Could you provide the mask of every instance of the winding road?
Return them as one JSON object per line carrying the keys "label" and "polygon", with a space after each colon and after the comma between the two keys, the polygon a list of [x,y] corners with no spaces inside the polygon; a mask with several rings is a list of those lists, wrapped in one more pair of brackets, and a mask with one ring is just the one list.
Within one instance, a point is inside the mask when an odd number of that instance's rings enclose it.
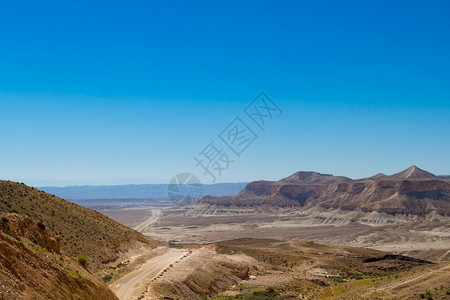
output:
{"label": "winding road", "polygon": [[172,264],[180,260],[185,256],[189,254],[189,250],[173,249],[168,248],[166,253],[150,259],[141,266],[140,268],[129,273],[110,285],[110,287],[120,300],[125,300],[136,299],[142,295],[142,293],[146,291],[147,286],[151,281],[151,280],[157,276]]}

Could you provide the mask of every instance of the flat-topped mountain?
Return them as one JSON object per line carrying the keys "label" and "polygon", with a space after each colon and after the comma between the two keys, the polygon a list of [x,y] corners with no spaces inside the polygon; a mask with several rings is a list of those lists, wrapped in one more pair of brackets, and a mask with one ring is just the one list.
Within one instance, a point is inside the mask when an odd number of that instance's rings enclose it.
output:
{"label": "flat-topped mountain", "polygon": [[376,211],[392,214],[398,213],[405,214],[426,214],[433,211],[445,215],[450,215],[450,183],[447,179],[438,177],[415,166],[411,166],[404,171],[391,175],[378,174],[372,177],[355,180],[345,177],[313,172],[299,172],[278,181],[257,181],[249,183],[239,194],[233,197],[224,197],[220,198],[206,197],[202,199],[201,203],[230,206],[248,206],[267,205],[285,207],[317,207],[350,210],[359,209],[366,212]]}
{"label": "flat-topped mountain", "polygon": [[297,172],[290,176],[280,180],[279,183],[292,184],[328,184],[336,182],[349,182],[352,180],[346,177],[340,176],[334,176],[330,174],[322,174],[315,172],[307,171],[309,172]]}

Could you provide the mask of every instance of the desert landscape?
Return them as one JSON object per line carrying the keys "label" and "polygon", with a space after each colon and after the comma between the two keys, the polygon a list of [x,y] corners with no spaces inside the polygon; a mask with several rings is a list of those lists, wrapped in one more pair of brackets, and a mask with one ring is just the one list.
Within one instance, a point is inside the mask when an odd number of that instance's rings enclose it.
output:
{"label": "desert landscape", "polygon": [[[193,204],[179,207],[140,207],[150,215],[140,214],[138,218],[127,219],[127,209],[121,214],[119,209],[101,211],[119,219],[152,239],[166,242],[171,249],[179,249],[170,262],[162,255],[163,266],[155,273],[147,277],[147,285],[141,285],[134,293],[142,299],[163,297],[191,299],[216,292],[218,299],[246,297],[254,293],[262,293],[268,297],[331,298],[384,298],[395,297],[415,299],[430,292],[438,299],[448,297],[450,250],[450,224],[448,220],[448,179],[438,177],[413,166],[392,176],[380,175],[355,181],[355,185],[378,186],[382,184],[384,193],[375,197],[376,189],[369,192],[360,187],[356,198],[353,186],[343,190],[340,183],[350,181],[344,178],[310,172],[298,173],[274,183],[265,183],[264,191],[257,183],[251,183],[237,196],[217,198],[206,197]],[[323,197],[325,205],[306,190],[307,198],[291,194],[294,185],[297,190],[304,185],[311,191],[323,186],[338,199],[352,196],[355,201],[364,202],[369,196],[372,205],[378,202],[389,207],[386,212],[381,208],[362,210],[364,206],[332,208],[328,206],[329,196]],[[223,279],[215,278],[217,268],[225,263],[232,271],[221,269],[220,274],[234,273],[245,268],[248,273],[242,282],[223,283],[221,289],[215,286]],[[435,198],[420,198],[423,202],[428,201],[433,204],[421,203],[420,207],[402,205],[403,194],[416,195],[439,195]],[[197,286],[185,285],[191,272],[210,282],[202,289]],[[346,273],[332,265],[346,265],[340,259],[356,259],[360,265],[353,265]],[[351,274],[365,274],[370,271],[358,269],[371,268],[376,265],[381,268],[374,274],[363,276],[352,283],[346,283],[354,279]],[[114,291],[128,282],[127,277],[122,277],[112,287]],[[318,285],[311,284],[311,280],[327,281]],[[188,253],[183,264],[178,256]],[[288,195],[280,195],[279,190],[289,190]],[[302,263],[310,258],[314,261],[311,265]],[[264,288],[274,289],[272,297]],[[408,185],[408,190],[394,187]],[[392,186],[392,192],[386,191],[386,186]],[[351,206],[351,200],[347,200],[344,205]],[[295,277],[299,280],[296,284],[291,283]],[[342,282],[330,281],[339,277]],[[301,205],[297,201],[287,202],[301,198]],[[254,201],[262,197],[261,204]],[[348,254],[353,250],[360,254]],[[330,189],[330,185],[336,185],[335,189]],[[383,263],[396,265],[387,267]],[[373,264],[365,264],[369,259]],[[341,249],[338,255],[335,249]],[[292,180],[293,176],[301,179]],[[259,186],[256,193],[254,186]]]}
{"label": "desert landscape", "polygon": [[450,300],[450,34],[450,1],[358,1],[354,0],[164,1],[24,1],[0,1],[0,300],[422,300]]}
{"label": "desert landscape", "polygon": [[[413,166],[391,176],[382,175],[356,180],[313,172],[300,172],[275,182],[263,181],[251,182],[237,195],[218,197],[206,196],[190,204],[174,206],[167,202],[150,202],[142,200],[99,201],[95,211],[19,183],[0,181],[2,243],[1,252],[3,281],[1,299],[15,299],[19,297],[38,299],[59,299],[76,295],[82,299],[259,299],[448,299],[450,294],[450,228],[448,207],[450,191],[448,178],[441,178]],[[65,288],[44,284],[40,277],[55,277]],[[29,267],[32,261],[43,268],[43,273]],[[28,264],[12,259],[20,255]]]}

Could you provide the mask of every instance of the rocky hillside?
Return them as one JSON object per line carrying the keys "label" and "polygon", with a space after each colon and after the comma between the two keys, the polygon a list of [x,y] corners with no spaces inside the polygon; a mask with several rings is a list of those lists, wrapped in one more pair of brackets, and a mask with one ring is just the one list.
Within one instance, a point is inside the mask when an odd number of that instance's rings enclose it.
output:
{"label": "rocky hillside", "polygon": [[88,209],[65,200],[19,183],[7,181],[0,181],[0,212],[9,213],[15,213],[29,217],[47,229],[50,234],[60,239],[61,249],[73,258],[84,254],[90,262],[90,269],[96,270],[106,263],[116,260],[120,254],[133,247],[156,247],[156,242],[133,230],[128,228],[109,218],[93,210]]}
{"label": "rocky hillside", "polygon": [[313,172],[298,172],[288,177],[275,182],[267,181],[257,181],[249,183],[239,194],[233,197],[226,197],[218,198],[206,197],[201,200],[202,203],[224,206],[254,206],[267,205],[285,207],[317,207],[347,210],[359,209],[365,212],[377,211],[392,214],[412,214],[419,215],[434,212],[444,215],[450,215],[450,183],[448,179],[438,177],[415,166],[393,175],[378,174],[372,177],[356,180],[345,177],[335,176]]}
{"label": "rocky hillside", "polygon": [[15,214],[0,213],[0,299],[109,299],[117,299],[115,295],[111,292],[103,282],[86,270],[76,261],[67,255],[61,252],[61,239],[51,236],[43,223],[34,221],[28,217]]}

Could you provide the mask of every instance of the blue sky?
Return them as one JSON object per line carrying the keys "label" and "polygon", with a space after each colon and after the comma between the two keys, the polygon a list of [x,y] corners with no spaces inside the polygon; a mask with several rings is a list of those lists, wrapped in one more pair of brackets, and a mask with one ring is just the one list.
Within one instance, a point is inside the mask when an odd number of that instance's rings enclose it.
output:
{"label": "blue sky", "polygon": [[149,3],[145,1],[2,1],[0,7],[0,178],[21,181],[34,185],[147,183],[168,182],[173,175],[182,172],[193,172],[204,184],[210,181],[195,165],[193,158],[212,140],[225,149],[217,135],[238,115],[251,124],[242,111],[261,91],[265,91],[283,110],[283,115],[269,123],[266,133],[255,127],[258,138],[239,158],[229,156],[235,160],[217,181],[223,182],[281,178],[299,170],[312,170],[357,178],[381,172],[394,173],[413,164],[437,174],[450,174],[450,67],[449,2],[445,1],[283,1],[163,1]]}

